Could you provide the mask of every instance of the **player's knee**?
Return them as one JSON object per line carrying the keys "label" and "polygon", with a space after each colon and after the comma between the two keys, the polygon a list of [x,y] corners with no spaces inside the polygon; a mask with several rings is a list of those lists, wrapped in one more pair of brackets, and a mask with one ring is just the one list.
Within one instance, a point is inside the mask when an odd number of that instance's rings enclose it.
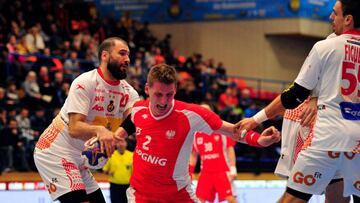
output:
{"label": "player's knee", "polygon": [[291,188],[287,187],[286,189],[286,193],[290,194],[295,197],[297,198],[305,201],[308,202],[312,196],[312,194],[305,193],[295,190]]}

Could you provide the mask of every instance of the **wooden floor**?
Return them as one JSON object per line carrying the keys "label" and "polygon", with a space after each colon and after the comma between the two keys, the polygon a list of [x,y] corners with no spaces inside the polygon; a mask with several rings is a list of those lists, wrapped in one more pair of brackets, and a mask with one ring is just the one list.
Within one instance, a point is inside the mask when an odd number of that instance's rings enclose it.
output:
{"label": "wooden floor", "polygon": [[[42,181],[38,173],[34,172],[11,172],[7,173],[3,173],[0,177],[0,182],[33,182]],[[272,173],[262,173],[258,175],[256,175],[253,173],[239,173],[237,177],[238,180],[282,180],[278,177],[277,177]],[[102,182],[107,182],[107,175],[97,172],[93,172],[94,176],[97,181]]]}

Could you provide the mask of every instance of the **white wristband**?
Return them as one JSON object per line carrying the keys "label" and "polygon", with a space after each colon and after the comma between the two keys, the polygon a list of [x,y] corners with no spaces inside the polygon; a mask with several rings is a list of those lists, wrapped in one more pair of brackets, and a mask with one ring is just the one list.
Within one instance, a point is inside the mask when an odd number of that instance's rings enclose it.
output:
{"label": "white wristband", "polygon": [[256,123],[260,124],[265,121],[269,119],[268,118],[265,112],[265,109],[263,109],[260,111],[252,117],[254,119]]}
{"label": "white wristband", "polygon": [[231,166],[230,169],[230,175],[237,175],[237,168],[235,166]]}

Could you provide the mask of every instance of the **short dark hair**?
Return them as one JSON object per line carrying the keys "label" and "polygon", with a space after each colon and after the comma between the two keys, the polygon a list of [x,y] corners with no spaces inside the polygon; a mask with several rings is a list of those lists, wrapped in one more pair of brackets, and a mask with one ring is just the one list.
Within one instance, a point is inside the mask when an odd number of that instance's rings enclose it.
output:
{"label": "short dark hair", "polygon": [[178,79],[177,77],[177,73],[174,67],[171,66],[166,64],[160,64],[153,66],[150,70],[147,79],[148,85],[151,87],[153,85],[154,81],[157,81],[166,84],[171,84],[175,83],[176,86],[177,84]]}
{"label": "short dark hair", "polygon": [[347,15],[351,15],[353,16],[354,28],[360,28],[360,1],[358,0],[338,0],[341,2],[342,6],[343,16]]}
{"label": "short dark hair", "polygon": [[112,37],[105,39],[100,45],[98,49],[98,57],[100,64],[101,62],[101,55],[104,50],[110,52],[113,46],[115,46],[115,41],[119,41],[125,44],[126,46],[127,44],[128,43],[124,40],[118,37]]}

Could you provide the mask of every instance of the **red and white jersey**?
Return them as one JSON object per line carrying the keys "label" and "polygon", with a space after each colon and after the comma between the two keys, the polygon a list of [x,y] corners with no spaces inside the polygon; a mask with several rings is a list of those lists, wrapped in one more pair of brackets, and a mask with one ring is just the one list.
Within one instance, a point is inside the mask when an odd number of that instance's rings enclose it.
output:
{"label": "red and white jersey", "polygon": [[196,132],[194,141],[193,146],[193,150],[197,151],[201,158],[201,173],[209,173],[229,171],[230,169],[230,164],[228,156],[226,151],[228,147],[233,147],[236,143],[235,141],[228,137],[224,135],[217,133],[208,134],[201,132]]}
{"label": "red and white jersey", "polygon": [[172,109],[166,115],[159,117],[155,117],[152,113],[149,106],[149,100],[136,102],[132,110],[132,120],[136,127],[136,139],[137,141],[133,159],[133,174],[130,181],[130,185],[136,190],[144,194],[159,195],[175,193],[191,183],[188,168],[189,160],[195,133],[197,131],[201,131],[209,134],[218,129],[222,126],[222,120],[213,112],[198,105],[186,103],[174,100]]}
{"label": "red and white jersey", "polygon": [[317,117],[313,133],[311,143],[304,143],[310,148],[318,150],[347,151],[353,151],[359,148],[360,144],[360,136],[359,132],[360,128],[360,80],[359,76],[360,70],[360,32],[354,30],[345,33],[339,36],[321,41],[315,44],[304,63],[300,72],[295,81],[298,84],[310,90],[318,89],[318,108]]}
{"label": "red and white jersey", "polygon": [[75,153],[80,155],[79,151],[81,152],[84,147],[84,141],[79,139],[73,138],[68,134],[69,113],[79,113],[86,116],[86,123],[93,125],[99,125],[104,126],[114,132],[120,125],[123,119],[123,113],[132,106],[135,101],[139,100],[139,96],[135,89],[124,80],[123,80],[117,82],[105,81],[100,68],[82,74],[73,81],[70,88],[68,96],[59,114],[64,124],[64,128],[59,134],[51,133],[43,133],[39,140],[37,147],[41,150],[54,148],[56,152],[67,154]]}

